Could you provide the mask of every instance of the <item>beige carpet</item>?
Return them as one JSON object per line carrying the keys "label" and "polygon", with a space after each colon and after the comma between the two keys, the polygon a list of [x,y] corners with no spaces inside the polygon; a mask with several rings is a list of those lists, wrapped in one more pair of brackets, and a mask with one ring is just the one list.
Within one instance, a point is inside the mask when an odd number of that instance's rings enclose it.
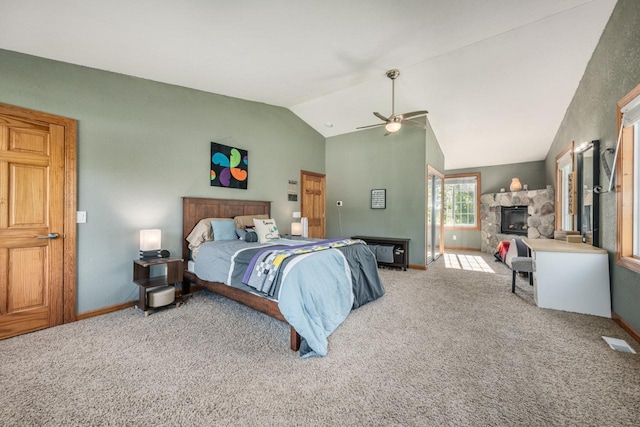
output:
{"label": "beige carpet", "polygon": [[447,268],[443,257],[427,271],[380,271],[388,292],[382,299],[354,311],[330,338],[329,356],[323,358],[301,359],[288,349],[288,326],[213,294],[201,292],[181,308],[160,311],[147,318],[134,308],[2,341],[0,341],[0,426],[151,425],[474,425],[638,425],[640,418],[640,356],[611,350],[600,336],[605,335],[625,339],[638,351],[638,345],[610,319],[536,308],[527,279],[520,277],[516,296],[510,293],[510,270],[487,255],[469,251],[454,258],[461,268]]}

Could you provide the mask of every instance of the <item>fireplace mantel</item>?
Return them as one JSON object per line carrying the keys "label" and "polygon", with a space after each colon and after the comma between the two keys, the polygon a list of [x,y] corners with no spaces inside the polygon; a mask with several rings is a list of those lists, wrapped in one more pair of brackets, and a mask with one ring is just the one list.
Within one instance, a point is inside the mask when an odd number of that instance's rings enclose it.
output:
{"label": "fireplace mantel", "polygon": [[527,238],[533,239],[544,238],[553,238],[555,226],[554,189],[549,186],[547,189],[512,192],[506,192],[485,194],[481,196],[481,251],[489,253],[495,253],[499,241],[522,237],[514,234],[501,234],[501,206],[527,206],[529,217],[527,223]]}

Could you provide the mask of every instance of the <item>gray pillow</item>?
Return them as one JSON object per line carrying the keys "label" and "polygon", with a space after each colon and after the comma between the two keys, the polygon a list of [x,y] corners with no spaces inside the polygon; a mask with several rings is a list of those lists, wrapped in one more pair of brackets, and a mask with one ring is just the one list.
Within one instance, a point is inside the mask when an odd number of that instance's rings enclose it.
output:
{"label": "gray pillow", "polygon": [[247,232],[244,228],[236,228],[235,233],[236,231],[236,234],[240,240],[245,240],[245,236]]}
{"label": "gray pillow", "polygon": [[244,237],[244,240],[247,242],[258,242],[258,236],[255,230],[251,229],[246,229],[246,233]]}

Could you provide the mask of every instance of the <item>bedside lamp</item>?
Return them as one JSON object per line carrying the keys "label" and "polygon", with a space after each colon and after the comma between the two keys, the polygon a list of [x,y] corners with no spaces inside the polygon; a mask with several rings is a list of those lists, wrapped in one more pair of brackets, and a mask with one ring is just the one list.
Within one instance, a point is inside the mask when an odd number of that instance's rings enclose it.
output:
{"label": "bedside lamp", "polygon": [[146,230],[140,230],[140,259],[161,258],[161,229],[148,229]]}
{"label": "bedside lamp", "polygon": [[293,222],[291,225],[291,234],[295,236],[301,236],[303,232],[302,223],[300,222]]}

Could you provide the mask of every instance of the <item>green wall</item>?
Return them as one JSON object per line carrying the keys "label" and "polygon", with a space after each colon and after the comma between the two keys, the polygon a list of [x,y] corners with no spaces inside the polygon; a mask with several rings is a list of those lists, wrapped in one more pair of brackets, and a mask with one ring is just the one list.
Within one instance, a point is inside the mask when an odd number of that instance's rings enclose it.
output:
{"label": "green wall", "polygon": [[[434,132],[428,120],[426,117],[424,123],[426,124],[427,128],[425,132],[426,156],[426,163],[434,168],[440,173],[444,173],[445,161],[445,156],[438,142]],[[426,171],[425,173],[425,188],[426,186]]]}
{"label": "green wall", "polygon": [[[87,211],[88,223],[78,225],[77,290],[77,312],[80,313],[132,300],[137,297],[137,288],[132,283],[132,260],[137,257],[140,228],[158,228],[162,229],[162,246],[177,255],[181,256],[182,222],[181,196],[192,196],[272,201],[272,212],[281,229],[289,231],[293,211],[299,211],[299,203],[286,201],[288,180],[299,180],[300,169],[323,173],[325,168],[325,139],[287,109],[223,96],[0,50],[0,102],[78,119],[78,210]],[[248,190],[236,190],[209,186],[210,141],[222,142],[248,150],[250,163]]]}
{"label": "green wall", "polygon": [[518,177],[521,183],[528,185],[529,190],[546,189],[545,160],[510,164],[506,164],[472,168],[447,170],[445,174],[474,173],[481,173],[481,194],[498,193],[502,187],[508,192],[512,178]]}
{"label": "green wall", "polygon": [[[425,266],[426,163],[433,164],[439,171],[443,169],[444,157],[427,120],[423,122],[427,124],[427,131],[406,126],[397,134],[384,137],[384,129],[378,128],[327,138],[326,145],[327,202],[327,237],[362,235],[410,238],[410,263]],[[387,209],[370,209],[370,195],[372,189],[387,189]],[[338,200],[343,201],[343,206],[339,208],[335,205]]]}
{"label": "green wall", "polygon": [[[530,190],[542,189],[546,188],[545,164],[544,160],[511,164],[496,165],[483,167],[446,170],[447,175],[467,173],[480,173],[481,179],[481,185],[480,194],[498,193],[502,187],[508,192],[512,178],[518,177],[523,185],[526,184]],[[453,247],[474,249],[481,250],[481,230],[445,229],[445,247]]]}
{"label": "green wall", "polygon": [[[581,142],[597,139],[601,141],[601,151],[609,147],[615,148],[617,135],[616,128],[616,102],[640,83],[640,3],[636,0],[619,0],[588,65],[551,147],[546,159],[546,174],[548,183],[553,184],[555,180],[555,157],[571,141]],[[600,195],[600,220],[601,246],[609,252],[612,296],[612,309],[636,330],[640,332],[640,275],[615,265],[616,229],[616,193],[612,192]],[[610,183],[603,171],[599,181],[606,187]]]}

